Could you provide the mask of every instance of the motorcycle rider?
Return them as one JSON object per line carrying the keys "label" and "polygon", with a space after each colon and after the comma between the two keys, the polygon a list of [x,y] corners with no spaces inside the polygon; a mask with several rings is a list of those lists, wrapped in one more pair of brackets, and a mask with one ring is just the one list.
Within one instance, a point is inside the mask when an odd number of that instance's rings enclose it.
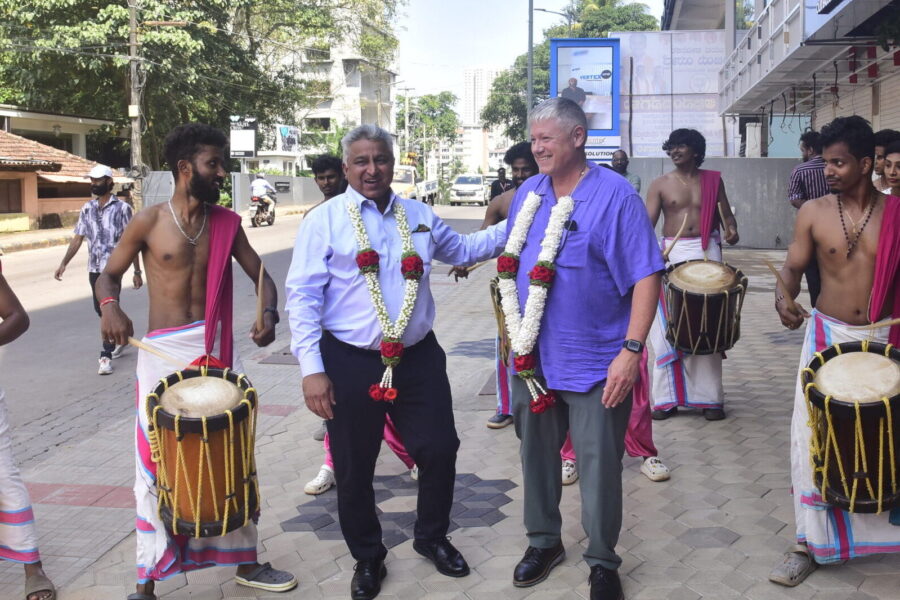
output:
{"label": "motorcycle rider", "polygon": [[257,197],[262,201],[266,203],[266,211],[268,212],[274,210],[274,197],[269,194],[274,194],[277,192],[266,179],[263,173],[257,173],[255,178],[251,183],[251,197]]}

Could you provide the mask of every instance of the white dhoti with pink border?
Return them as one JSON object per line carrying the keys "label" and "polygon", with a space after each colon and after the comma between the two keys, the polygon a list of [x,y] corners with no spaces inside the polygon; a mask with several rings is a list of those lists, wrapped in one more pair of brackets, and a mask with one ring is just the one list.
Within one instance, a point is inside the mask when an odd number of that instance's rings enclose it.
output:
{"label": "white dhoti with pink border", "polygon": [[[810,453],[811,430],[808,423],[809,415],[798,372],[791,428],[791,472],[797,541],[807,544],[817,563],[822,564],[832,563],[870,554],[900,552],[900,526],[892,525],[887,511],[880,514],[851,513],[824,503],[814,483]],[[867,340],[887,343],[888,328],[869,330],[855,329],[814,309],[807,325],[800,361],[800,369],[807,366],[815,353],[837,343]]]}
{"label": "white dhoti with pink border", "polygon": [[29,495],[13,456],[8,416],[4,392],[0,389],[0,559],[23,563],[35,563],[40,561],[34,517]]}

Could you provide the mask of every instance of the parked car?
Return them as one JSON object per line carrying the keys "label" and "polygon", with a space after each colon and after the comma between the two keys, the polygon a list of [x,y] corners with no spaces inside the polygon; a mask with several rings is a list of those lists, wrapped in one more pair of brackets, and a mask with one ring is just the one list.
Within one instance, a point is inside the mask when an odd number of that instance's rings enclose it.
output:
{"label": "parked car", "polygon": [[486,184],[484,176],[480,174],[464,174],[458,176],[451,187],[450,196],[450,202],[451,206],[457,206],[463,204],[474,203],[481,206],[487,206],[489,197],[489,191]]}

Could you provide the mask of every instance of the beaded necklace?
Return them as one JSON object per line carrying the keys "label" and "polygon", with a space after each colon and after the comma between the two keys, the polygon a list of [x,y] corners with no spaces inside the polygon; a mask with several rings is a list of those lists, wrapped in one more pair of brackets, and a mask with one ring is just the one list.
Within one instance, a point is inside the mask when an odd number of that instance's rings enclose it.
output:
{"label": "beaded necklace", "polygon": [[[844,218],[844,211],[841,199],[841,194],[836,194],[839,214],[843,232],[848,247],[846,255],[848,260],[852,251],[857,245],[872,214],[876,199],[870,199],[866,213],[858,232],[854,221],[853,224],[853,229],[856,234],[852,242],[847,230]],[[846,216],[852,220],[849,214]]]}

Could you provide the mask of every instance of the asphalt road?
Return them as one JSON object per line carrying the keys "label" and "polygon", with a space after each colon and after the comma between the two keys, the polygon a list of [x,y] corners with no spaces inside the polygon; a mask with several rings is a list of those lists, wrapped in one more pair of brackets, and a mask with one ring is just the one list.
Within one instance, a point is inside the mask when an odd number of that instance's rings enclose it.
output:
{"label": "asphalt road", "polygon": [[[87,272],[87,253],[84,246],[69,265],[61,282],[54,279],[53,274],[65,252],[64,246],[13,253],[3,258],[3,272],[29,313],[32,325],[27,333],[10,345],[0,348],[0,372],[12,423],[14,451],[21,462],[35,460],[87,432],[92,433],[130,418],[133,413],[134,375],[137,351],[129,348],[122,357],[114,361],[115,374],[100,377],[96,372],[100,347],[99,320],[92,308]],[[283,306],[283,285],[290,262],[293,243],[300,220],[299,215],[278,218],[273,227],[245,228],[250,242],[260,254],[279,287],[279,304]],[[254,284],[235,267],[235,335],[249,330],[255,311]],[[147,289],[134,290],[128,285],[122,292],[122,307],[134,321],[136,338],[144,334],[147,323]],[[437,207],[438,212],[459,232],[476,230],[485,209],[477,207]],[[283,347],[284,341],[279,339],[270,350]]]}

